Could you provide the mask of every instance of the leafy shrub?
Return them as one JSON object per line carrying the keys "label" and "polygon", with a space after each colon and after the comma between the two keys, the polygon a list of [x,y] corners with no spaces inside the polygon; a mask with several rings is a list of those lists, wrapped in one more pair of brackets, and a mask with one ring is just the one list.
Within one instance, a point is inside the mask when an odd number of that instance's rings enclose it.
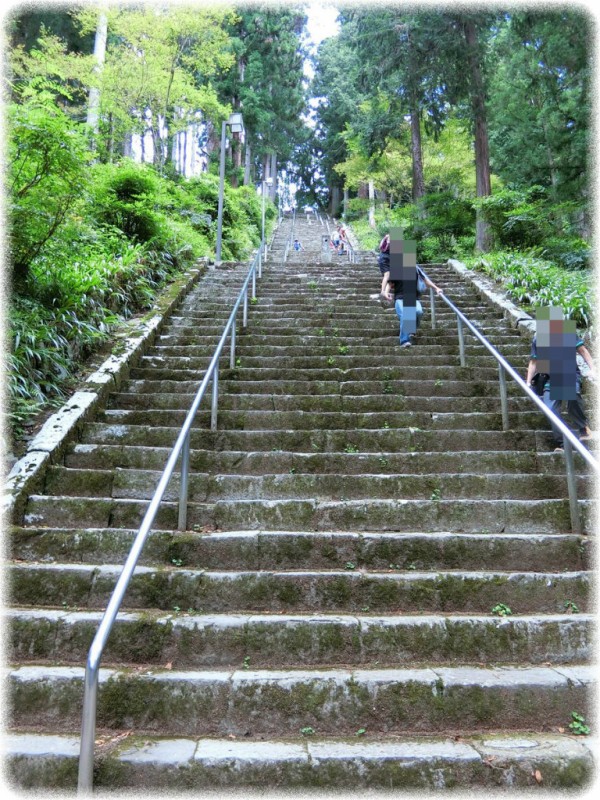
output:
{"label": "leafy shrub", "polygon": [[41,104],[10,104],[8,118],[10,129],[8,178],[10,238],[10,259],[17,284],[26,279],[30,264],[43,250],[49,240],[55,235],[78,200],[86,181],[86,163],[89,157],[84,136],[72,124],[69,118],[57,107],[48,107]]}
{"label": "leafy shrub", "polygon": [[118,229],[128,238],[141,243],[147,242],[160,233],[160,220],[155,211],[155,198],[158,191],[157,177],[151,168],[143,165],[138,165],[128,159],[114,165],[104,165],[97,169],[98,179],[94,186],[94,205],[91,213],[102,223]]}

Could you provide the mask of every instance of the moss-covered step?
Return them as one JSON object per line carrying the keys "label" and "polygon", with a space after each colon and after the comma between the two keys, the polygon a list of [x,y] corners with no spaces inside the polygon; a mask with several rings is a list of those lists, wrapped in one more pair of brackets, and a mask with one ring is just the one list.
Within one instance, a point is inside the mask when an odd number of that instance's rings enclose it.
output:
{"label": "moss-covered step", "polygon": [[[246,475],[261,475],[277,473],[301,474],[382,474],[473,473],[486,474],[500,472],[504,474],[542,473],[565,475],[564,458],[560,453],[549,453],[543,458],[534,452],[516,451],[464,451],[455,453],[437,452],[402,453],[386,451],[378,453],[355,453],[351,452],[327,453],[280,451],[274,452],[216,451],[206,449],[190,451],[190,469],[194,472],[207,472]],[[171,450],[165,447],[145,447],[141,445],[76,444],[68,448],[64,458],[65,466],[70,468],[110,470],[117,468],[163,470]]]}
{"label": "moss-covered step", "polygon": [[[394,411],[362,412],[346,411],[339,409],[329,411],[276,411],[248,410],[238,411],[218,410],[220,428],[228,430],[244,429],[251,430],[344,430],[381,429],[386,425],[394,429],[411,428],[446,431],[468,429],[489,431],[502,429],[502,418],[500,412],[432,413],[428,411]],[[182,426],[187,417],[187,410],[149,409],[109,409],[98,415],[97,419],[99,423],[137,425],[151,427]],[[535,411],[512,411],[511,422],[517,429],[542,430],[548,427],[543,415]],[[210,428],[210,410],[198,411],[193,422],[194,428]]]}
{"label": "moss-covered step", "polygon": [[[146,731],[168,735],[252,735],[279,736],[308,727],[323,735],[354,735],[358,726],[384,735],[466,731],[531,730],[549,731],[569,724],[574,708],[593,724],[592,691],[596,675],[592,667],[572,665],[546,667],[435,666],[427,668],[363,669],[207,670],[181,671],[162,668],[113,670],[100,669],[97,722],[99,731],[133,729],[143,735]],[[59,725],[64,733],[76,731],[81,723],[83,668],[79,667],[21,666],[8,672],[7,695],[11,710],[11,725],[21,727],[41,726],[47,730]]]}
{"label": "moss-covered step", "polygon": [[[591,655],[594,620],[591,614],[519,615],[496,617],[492,615],[385,615],[312,614],[308,616],[283,614],[201,614],[184,610],[167,613],[149,610],[142,612],[122,611],[117,617],[103,656],[103,665],[172,664],[173,669],[228,667],[259,668],[307,665],[376,665],[389,668],[414,664],[518,664],[573,664],[585,662]],[[20,608],[7,611],[6,653],[8,661],[21,663],[46,661],[80,665],[86,661],[88,651],[102,617],[102,611],[43,610]]]}
{"label": "moss-covered step", "polygon": [[[210,528],[224,530],[246,530],[367,531],[411,531],[417,529],[436,531],[478,532],[484,529],[497,534],[506,530],[516,533],[565,533],[571,530],[569,500],[471,500],[435,499],[429,500],[400,499],[362,500],[220,500],[213,503],[187,502],[187,525],[189,529]],[[150,501],[122,498],[99,498],[59,495],[30,495],[22,521],[25,526],[64,527],[139,527]],[[178,520],[178,502],[165,500],[159,506],[154,525],[160,529],[176,529]],[[593,501],[579,500],[584,533],[593,530]]]}
{"label": "moss-covered step", "polygon": [[[295,730],[293,739],[261,741],[152,737],[126,733],[116,745],[109,737],[101,738],[96,750],[95,786],[100,790],[143,790],[147,793],[247,787],[250,791],[260,785],[263,791],[296,789],[302,791],[371,789],[409,791],[464,789],[474,793],[499,789],[539,791],[539,778],[547,790],[590,789],[595,772],[591,747],[585,738],[553,734],[508,733],[455,739],[425,738],[373,738],[367,729],[359,738],[325,739],[315,733],[303,737]],[[6,779],[14,790],[45,789],[49,786],[64,790],[76,790],[80,738],[74,736],[10,733],[4,735]]]}
{"label": "moss-covered step", "polygon": [[[532,452],[536,450],[537,440],[534,431],[479,431],[466,428],[449,431],[418,430],[414,428],[395,429],[383,427],[379,429],[345,430],[304,430],[256,431],[192,430],[190,436],[191,450],[206,449],[219,451],[270,452],[326,452],[349,453],[358,457],[365,453],[404,452],[408,456],[422,452],[449,452],[502,450],[507,451],[521,450]],[[120,424],[111,425],[94,422],[83,425],[81,438],[83,443],[96,444],[136,445],[150,447],[173,447],[180,428],[166,426],[149,428]]]}
{"label": "moss-covered step", "polygon": [[[375,612],[392,613],[448,612],[489,613],[496,607],[508,606],[513,613],[561,613],[567,600],[584,612],[589,609],[589,577],[587,572],[529,572],[455,571],[421,572],[410,570],[381,572],[351,569],[347,564],[347,569],[314,571],[306,570],[284,571],[221,571],[167,567],[137,566],[123,601],[123,608],[190,609],[200,611],[273,611],[308,612],[341,611],[357,613],[366,607]],[[11,600],[18,605],[34,607],[39,604],[57,607],[62,605],[101,608],[108,602],[122,569],[121,565],[17,563],[10,566]]]}
{"label": "moss-covered step", "polygon": [[[537,571],[540,566],[540,552],[544,552],[544,568],[553,571],[578,571],[588,567],[590,559],[589,537],[570,534],[493,534],[489,532],[466,534],[442,532],[415,533],[379,532],[375,533],[283,531],[166,531],[154,530],[149,533],[138,563],[149,565],[167,565],[212,569],[330,569],[351,565],[376,571],[461,569],[466,570],[492,569],[497,570]],[[111,528],[28,528],[12,527],[10,538],[11,557],[19,560],[52,563],[124,563],[138,530]]]}
{"label": "moss-covered step", "polygon": [[[237,381],[262,381],[263,387],[271,381],[326,381],[363,382],[365,390],[376,381],[381,381],[382,375],[381,367],[352,367],[350,361],[347,367],[340,358],[334,358],[335,363],[327,366],[310,368],[294,369],[288,367],[279,369],[266,367],[244,368],[243,364],[234,370],[225,368],[222,372],[222,379],[226,380],[234,376]],[[183,366],[176,368],[164,364],[153,367],[137,367],[131,370],[131,378],[136,379],[194,381],[200,383],[202,367],[192,368]],[[406,385],[410,382],[430,381],[433,386],[438,381],[437,389],[451,386],[455,381],[447,381],[449,369],[439,368],[414,367],[410,369],[408,365],[405,377],[401,383]],[[497,382],[475,376],[474,380],[457,381],[473,386],[485,386],[488,391],[498,391]],[[486,393],[476,389],[471,392],[474,396]],[[509,391],[513,391],[514,387],[509,385]]]}
{"label": "moss-covered step", "polygon": [[[265,475],[218,474],[214,471],[189,474],[188,497],[191,502],[211,503],[220,500],[299,499],[303,498],[321,500],[387,498],[428,499],[532,499],[561,498],[568,494],[566,477],[559,475],[516,474],[506,475],[500,472],[488,474],[469,473],[397,474],[305,474],[292,467],[293,472]],[[118,468],[114,471],[88,468],[87,469],[52,466],[47,471],[44,491],[48,494],[139,499],[152,499],[161,475],[160,471]],[[175,473],[163,497],[168,500],[177,501],[180,495],[180,473]],[[577,481],[578,497],[583,498],[590,495],[590,484],[587,478],[580,476]]]}
{"label": "moss-covered step", "polygon": [[[237,410],[325,412],[332,411],[359,414],[366,412],[381,412],[384,406],[387,412],[405,411],[409,405],[414,412],[445,413],[497,412],[499,407],[499,397],[462,397],[421,396],[408,398],[405,394],[391,393],[388,380],[383,380],[378,388],[386,397],[384,401],[381,394],[352,396],[335,393],[328,395],[313,395],[307,394],[283,395],[266,393],[242,395],[236,394],[227,394],[219,398],[219,411]],[[145,393],[123,392],[111,397],[109,408],[118,410],[141,409],[169,409],[189,411],[196,394],[174,392],[149,395]],[[509,411],[531,411],[531,403],[527,397],[511,397]]]}

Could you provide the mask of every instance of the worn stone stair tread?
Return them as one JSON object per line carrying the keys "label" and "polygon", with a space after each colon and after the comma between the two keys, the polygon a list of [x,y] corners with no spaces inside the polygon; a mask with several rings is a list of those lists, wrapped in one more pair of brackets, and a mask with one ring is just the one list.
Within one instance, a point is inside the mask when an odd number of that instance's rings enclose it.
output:
{"label": "worn stone stair tread", "polygon": [[[546,787],[585,786],[592,778],[595,742],[570,736],[504,732],[473,737],[461,731],[461,741],[448,737],[377,737],[377,741],[369,741],[370,731],[365,731],[366,740],[298,736],[298,732],[284,739],[260,740],[233,740],[229,738],[174,738],[146,736],[142,739],[128,733],[115,747],[109,748],[99,769],[97,779],[99,788],[133,787],[147,788],[146,772],[152,776],[153,787],[188,790],[193,787],[265,787],[261,776],[269,776],[271,787],[325,787],[327,778],[338,787],[395,789],[448,789],[452,787],[537,787],[535,771],[539,771]],[[4,734],[4,744],[8,769],[22,786],[54,785],[60,787],[75,787],[80,740],[77,736],[41,734],[27,731]]]}
{"label": "worn stone stair tread", "polygon": [[[561,475],[518,473],[441,472],[430,473],[422,472],[386,473],[365,471],[360,474],[338,472],[331,475],[306,473],[299,471],[241,475],[214,470],[190,473],[188,487],[189,502],[214,502],[225,497],[228,501],[243,500],[290,499],[334,500],[349,496],[352,500],[394,497],[432,499],[432,490],[447,500],[460,498],[475,499],[552,498],[567,491],[566,477]],[[152,499],[162,471],[134,468],[117,467],[113,470],[89,468],[55,466],[48,469],[45,492],[50,493],[60,490],[66,494],[80,496],[144,499]],[[180,473],[174,473],[164,496],[166,500],[178,501],[180,488]],[[577,477],[579,496],[583,498],[590,487],[590,478],[583,474]]]}
{"label": "worn stone stair tread", "polygon": [[[117,618],[103,660],[104,665],[131,664],[172,664],[175,668],[239,666],[247,662],[254,668],[308,665],[367,665],[377,660],[382,668],[395,668],[399,665],[425,667],[432,663],[459,664],[491,663],[497,665],[580,663],[589,657],[592,645],[594,614],[526,614],[503,617],[451,612],[433,614],[309,613],[305,614],[164,612],[152,609],[144,611],[122,611]],[[46,661],[83,664],[95,631],[103,616],[103,610],[45,609],[18,607],[6,611],[7,629],[11,635],[7,658],[22,663]],[[556,662],[554,642],[561,641],[561,659]]]}

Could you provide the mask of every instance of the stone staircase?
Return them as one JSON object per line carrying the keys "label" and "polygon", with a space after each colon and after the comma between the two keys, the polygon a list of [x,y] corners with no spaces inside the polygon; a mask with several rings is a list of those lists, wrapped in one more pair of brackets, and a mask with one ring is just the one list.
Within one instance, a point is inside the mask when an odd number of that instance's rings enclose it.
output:
{"label": "stone staircase", "polygon": [[[495,362],[466,335],[468,367],[460,368],[455,323],[439,302],[436,331],[430,328],[428,306],[414,347],[399,349],[396,317],[369,298],[380,283],[375,263],[349,264],[343,256],[319,263],[321,225],[297,217],[295,230],[306,250],[279,266],[291,222],[280,227],[244,332],[239,331],[234,370],[224,355],[217,432],[209,431],[209,410],[200,410],[192,436],[188,531],[176,532],[178,476],[172,482],[110,638],[100,671],[95,786],[102,789],[195,790],[206,787],[430,789],[540,786],[570,788],[584,786],[594,772],[588,742],[568,729],[574,711],[593,724],[591,646],[594,619],[588,583],[588,537],[571,535],[563,457],[552,452],[545,419],[509,386],[511,430],[502,431]],[[119,392],[47,473],[44,493],[31,496],[11,535],[8,693],[11,707],[5,739],[7,775],[21,789],[73,788],[76,784],[83,678],[87,650],[147,505],[248,266],[223,265],[200,281]],[[522,372],[530,345],[448,267],[431,265],[431,276]],[[578,460],[580,498],[589,495],[588,477]],[[580,500],[589,533],[590,500]],[[498,617],[491,610],[504,604],[513,613]]]}

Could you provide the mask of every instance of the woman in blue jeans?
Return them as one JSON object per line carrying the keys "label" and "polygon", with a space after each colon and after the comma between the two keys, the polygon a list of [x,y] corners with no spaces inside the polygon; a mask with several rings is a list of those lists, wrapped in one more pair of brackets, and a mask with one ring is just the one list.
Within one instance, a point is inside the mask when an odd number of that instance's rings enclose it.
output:
{"label": "woman in blue jeans", "polygon": [[[394,299],[394,307],[400,323],[400,329],[399,338],[401,347],[407,348],[411,346],[411,336],[419,326],[423,311],[418,295],[415,302],[404,305],[404,280],[389,281],[389,270],[383,275],[382,288],[382,296],[389,300]],[[438,295],[443,294],[443,290],[423,275],[420,269],[416,266],[415,283],[420,278],[424,281],[425,285],[434,289]]]}

